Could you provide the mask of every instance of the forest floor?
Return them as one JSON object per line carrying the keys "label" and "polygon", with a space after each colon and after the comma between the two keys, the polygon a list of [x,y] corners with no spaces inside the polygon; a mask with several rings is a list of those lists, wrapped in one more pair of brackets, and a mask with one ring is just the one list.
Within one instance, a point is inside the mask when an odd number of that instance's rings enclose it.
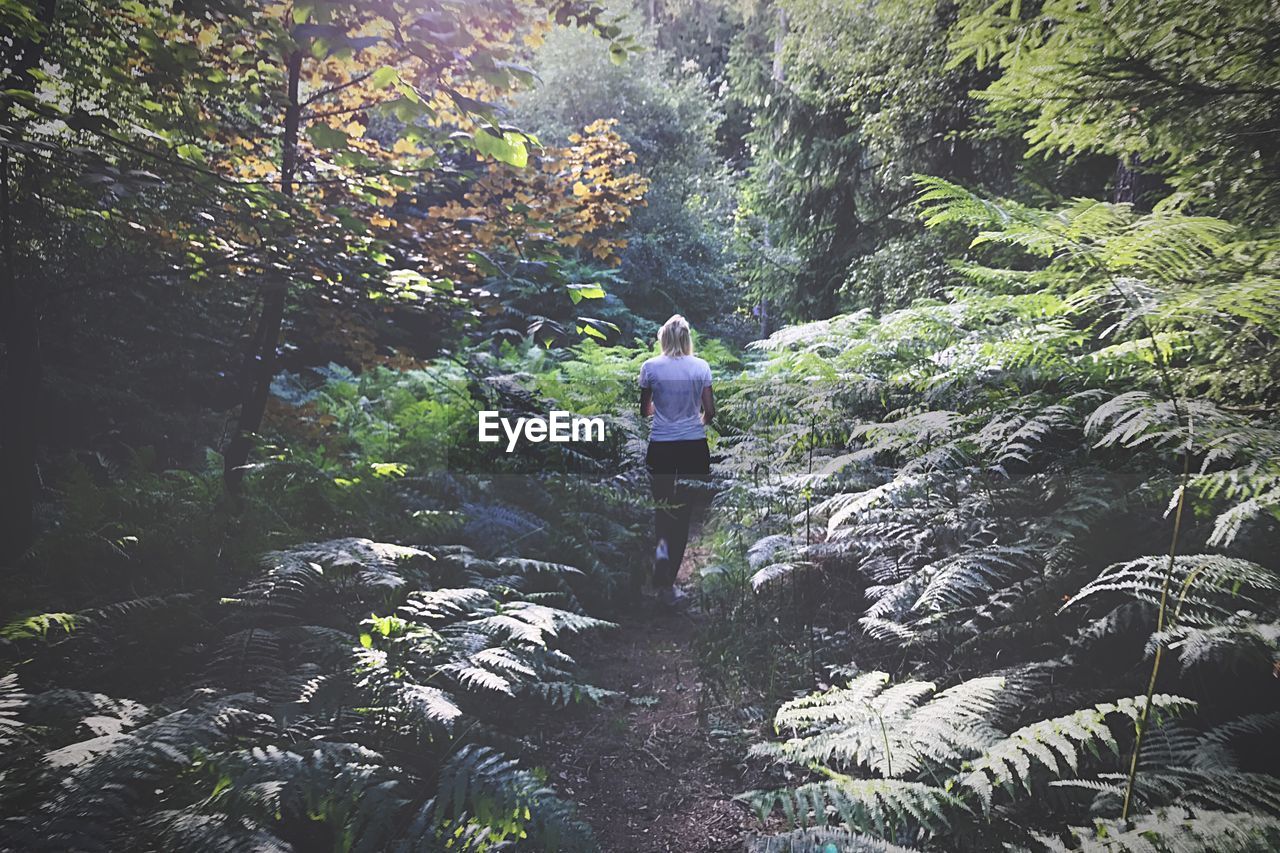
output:
{"label": "forest floor", "polygon": [[[754,816],[733,796],[753,787],[742,742],[714,737],[705,707],[693,647],[700,621],[696,608],[665,614],[648,601],[619,623],[620,629],[598,636],[596,642],[578,655],[586,682],[627,694],[586,713],[567,715],[543,734],[538,760],[562,795],[579,803],[580,815],[592,826],[604,852],[631,853],[741,851]],[[680,583],[685,589],[709,556],[694,532],[680,572]]]}

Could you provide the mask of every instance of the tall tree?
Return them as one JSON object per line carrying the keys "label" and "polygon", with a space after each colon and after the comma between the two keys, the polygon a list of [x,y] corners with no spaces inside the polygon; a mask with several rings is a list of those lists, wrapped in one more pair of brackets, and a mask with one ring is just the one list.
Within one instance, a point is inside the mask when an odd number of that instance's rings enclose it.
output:
{"label": "tall tree", "polygon": [[[604,20],[604,9],[570,0],[537,6],[502,0],[481,3],[455,6],[447,4],[425,11],[410,3],[359,4],[345,3],[294,4],[280,21],[275,42],[267,48],[284,67],[283,126],[278,145],[279,189],[285,209],[297,208],[296,187],[304,132],[313,147],[339,150],[339,154],[311,160],[335,178],[313,171],[309,177],[327,188],[309,200],[333,205],[332,187],[339,185],[359,202],[394,201],[396,190],[409,188],[387,163],[390,152],[365,137],[367,126],[358,120],[374,109],[390,110],[417,141],[430,136],[440,146],[450,138],[427,127],[441,128],[440,114],[448,108],[462,114],[472,129],[465,142],[477,152],[522,167],[527,160],[526,135],[499,123],[494,105],[475,96],[483,92],[501,90],[530,81],[533,73],[513,61],[526,47],[522,40],[535,37],[551,20],[592,26],[599,34],[612,40],[611,49],[624,56],[630,39]],[[263,291],[261,310],[245,367],[239,417],[225,455],[225,480],[231,492],[238,490],[267,399],[286,308],[289,279],[273,276]],[[233,39],[230,57],[248,47]],[[425,119],[426,123],[406,124],[405,120]],[[300,249],[295,231],[290,242]]]}
{"label": "tall tree", "polygon": [[534,58],[543,86],[517,95],[512,108],[517,121],[534,129],[545,142],[567,140],[599,116],[617,115],[616,131],[636,155],[636,168],[651,181],[644,205],[627,225],[627,245],[619,251],[621,281],[611,288],[634,312],[659,321],[679,311],[701,325],[724,316],[732,308],[735,297],[729,249],[733,202],[732,176],[716,146],[722,103],[705,71],[658,46],[663,30],[645,32],[646,52],[627,63],[614,64],[598,41],[586,33],[562,29],[551,33]]}
{"label": "tall tree", "polygon": [[43,0],[33,9],[23,6],[0,9],[0,19],[12,29],[3,60],[4,93],[0,100],[0,189],[0,309],[5,359],[4,414],[0,416],[0,481],[5,484],[0,493],[0,561],[12,560],[28,549],[33,537],[33,509],[36,493],[36,450],[38,430],[37,410],[42,372],[37,316],[31,294],[19,283],[19,259],[16,246],[19,223],[15,194],[35,184],[35,160],[24,160],[25,174],[18,166],[22,148],[22,127],[15,119],[13,106],[16,100],[30,98],[35,81],[32,72],[40,67],[43,58],[45,29],[54,16],[54,0]]}
{"label": "tall tree", "polygon": [[[491,93],[532,82],[532,72],[518,62],[532,40],[556,23],[590,27],[624,57],[633,44],[597,5],[571,0],[534,4],[506,0],[425,8],[415,3],[285,3],[220,0],[198,6],[143,5],[132,0],[97,0],[84,5],[41,5],[46,21],[27,3],[5,3],[2,14],[19,38],[7,46],[5,105],[5,258],[49,257],[58,244],[37,234],[30,207],[14,203],[19,157],[28,171],[39,161],[59,183],[43,196],[66,206],[58,220],[81,234],[119,232],[104,242],[149,240],[165,260],[164,274],[209,285],[254,283],[259,296],[239,382],[237,419],[225,453],[227,486],[238,489],[265,406],[292,294],[305,287],[369,292],[407,266],[430,267],[407,243],[391,211],[403,194],[411,195],[442,166],[448,150],[524,166],[529,138],[502,122]],[[19,320],[41,285],[18,279],[21,262],[5,263],[6,325],[7,375],[15,406],[6,407],[5,464],[21,485],[31,481],[39,369],[33,358],[36,324]],[[8,554],[18,553],[29,542],[32,495],[21,488],[5,490]]]}
{"label": "tall tree", "polygon": [[[941,255],[906,209],[913,195],[910,176],[921,171],[989,185],[1005,184],[1014,171],[1018,151],[1006,135],[993,136],[982,129],[981,106],[968,92],[985,81],[972,67],[948,68],[948,34],[956,10],[954,4],[920,0],[897,3],[865,3],[822,0],[782,0],[757,28],[769,21],[776,44],[767,56],[759,51],[738,53],[735,68],[738,97],[751,99],[758,109],[750,136],[755,157],[742,208],[763,262],[750,271],[754,287],[792,317],[826,317],[849,301],[878,310],[899,306],[920,293],[912,267],[939,268]],[[868,271],[866,260],[887,247],[895,248],[902,261],[881,256],[879,265]]]}
{"label": "tall tree", "polygon": [[1115,197],[1132,201],[1129,175],[1139,163],[1144,174],[1168,181],[1176,193],[1169,201],[1260,223],[1274,223],[1280,206],[1280,148],[1274,141],[1280,130],[1280,65],[1275,61],[1280,13],[1275,3],[1232,0],[1085,3],[1057,0],[1025,5],[1015,0],[964,6],[952,36],[953,64],[970,62],[999,72],[979,96],[1008,127],[1024,135],[1033,154],[1065,158],[1107,153],[1120,161]]}

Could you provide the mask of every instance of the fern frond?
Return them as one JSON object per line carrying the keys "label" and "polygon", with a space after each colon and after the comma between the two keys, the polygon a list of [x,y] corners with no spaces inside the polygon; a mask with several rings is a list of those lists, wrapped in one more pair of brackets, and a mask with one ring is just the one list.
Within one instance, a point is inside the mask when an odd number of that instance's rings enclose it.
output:
{"label": "fern frond", "polygon": [[436,590],[411,592],[400,609],[406,616],[432,623],[451,621],[469,613],[491,605],[493,600],[489,592],[474,588],[450,588]]}
{"label": "fern frond", "polygon": [[960,607],[984,598],[1001,582],[1026,571],[1026,567],[1036,557],[1035,549],[1025,546],[1007,546],[991,545],[950,556],[920,570],[917,578],[925,583],[912,608],[918,610],[936,611]]}
{"label": "fern frond", "polygon": [[8,746],[17,739],[23,724],[18,718],[26,706],[29,697],[21,690],[16,674],[10,673],[0,678],[0,746]]}
{"label": "fern frond", "polygon": [[[1145,703],[1145,696],[1099,705],[1064,716],[1036,722],[1022,728],[992,746],[970,763],[968,772],[959,778],[960,784],[976,793],[986,809],[991,807],[994,786],[1022,786],[1030,790],[1032,767],[1044,767],[1054,776],[1059,775],[1065,767],[1078,772],[1082,747],[1097,755],[1098,745],[1105,746],[1117,755],[1119,748],[1109,724],[1109,717],[1117,714],[1135,721]],[[1152,707],[1166,713],[1178,713],[1195,706],[1191,701],[1158,693],[1152,697]]]}
{"label": "fern frond", "polygon": [[1245,813],[1169,809],[1135,817],[1126,823],[1116,820],[1099,820],[1091,827],[1071,827],[1069,831],[1072,843],[1069,848],[1056,839],[1041,838],[1049,849],[1058,851],[1075,850],[1084,853],[1269,853],[1280,847],[1280,820],[1274,817]]}
{"label": "fern frond", "polygon": [[55,688],[27,697],[28,712],[31,718],[40,720],[42,726],[67,730],[79,736],[81,728],[94,736],[115,734],[138,726],[152,713],[150,708],[133,700],[110,697],[103,694],[59,688]]}
{"label": "fern frond", "polygon": [[1233,746],[1237,740],[1250,737],[1271,737],[1276,730],[1280,728],[1280,711],[1274,712],[1250,714],[1224,722],[1203,733],[1200,746],[1202,751],[1215,751],[1222,750],[1233,751],[1239,747]]}
{"label": "fern frond", "polygon": [[790,825],[803,828],[826,825],[830,817],[836,817],[847,827],[856,832],[870,832],[884,836],[909,822],[918,824],[931,832],[941,832],[948,828],[956,813],[968,811],[968,807],[957,797],[940,788],[921,783],[892,779],[858,779],[838,775],[832,779],[774,791],[753,791],[742,796],[756,811],[761,820],[766,820],[774,811],[781,810]]}
{"label": "fern frond", "polygon": [[567,575],[580,576],[584,575],[582,570],[572,566],[563,564],[523,558],[507,557],[500,557],[493,562],[500,570],[533,576],[540,575],[562,576]]}
{"label": "fern frond", "polygon": [[357,538],[348,538],[299,545],[288,550],[268,552],[262,559],[264,573],[223,602],[248,609],[263,610],[278,616],[297,618],[321,592],[339,586],[350,587],[349,593],[380,595],[399,589],[407,583],[398,563],[412,557],[429,555],[418,549]]}
{"label": "fern frond", "polygon": [[404,683],[399,688],[396,705],[408,711],[413,721],[428,728],[439,726],[451,731],[454,723],[462,716],[462,711],[451,696],[443,690],[427,685]]}
{"label": "fern frond", "polygon": [[1061,611],[1099,595],[1110,593],[1119,594],[1140,601],[1158,604],[1163,590],[1166,570],[1170,571],[1170,587],[1176,597],[1173,604],[1178,624],[1210,625],[1220,622],[1239,610],[1266,610],[1280,591],[1280,574],[1253,562],[1239,558],[1210,554],[1178,556],[1170,569],[1167,557],[1149,556],[1109,566],[1062,605]]}
{"label": "fern frond", "polygon": [[253,697],[233,695],[210,701],[195,708],[173,712],[126,732],[117,731],[45,752],[45,763],[62,777],[56,796],[43,803],[42,831],[50,837],[66,839],[68,846],[77,850],[86,834],[100,841],[103,831],[114,832],[123,817],[147,813],[146,804],[155,802],[158,791],[169,791],[200,756],[212,755],[238,737],[265,737],[273,731],[275,721],[255,708]]}
{"label": "fern frond", "polygon": [[868,616],[864,616],[858,619],[860,627],[870,636],[880,641],[893,643],[904,646],[908,645],[918,640],[919,636],[913,629],[892,620]]}
{"label": "fern frond", "polygon": [[871,700],[880,694],[891,681],[887,673],[877,671],[860,675],[851,681],[847,687],[811,694],[784,703],[777,712],[774,719],[775,729],[779,731],[785,728],[798,729],[818,722],[841,722],[861,719]]}
{"label": "fern frond", "polygon": [[813,568],[814,564],[810,562],[787,562],[783,563],[772,563],[761,568],[752,574],[749,581],[753,591],[758,593],[766,587],[805,569]]}
{"label": "fern frond", "polygon": [[778,554],[785,554],[795,551],[798,543],[795,538],[788,534],[774,534],[757,539],[747,551],[747,558],[748,564],[753,570],[757,570],[771,563],[778,562]]}
{"label": "fern frond", "polygon": [[784,704],[775,717],[776,729],[817,728],[815,732],[780,743],[760,744],[753,748],[753,754],[803,764],[838,762],[864,766],[888,777],[902,777],[918,772],[929,762],[943,763],[957,756],[977,754],[1002,735],[990,723],[1003,712],[1000,699],[1006,688],[1003,677],[974,678],[935,695],[934,683],[909,681],[890,686],[886,673],[876,672],[857,677],[848,687],[815,694]]}
{"label": "fern frond", "polygon": [[294,848],[276,836],[265,827],[247,818],[218,814],[205,814],[191,809],[160,811],[147,821],[147,828],[156,834],[166,849],[190,851],[194,853],[291,853]]}
{"label": "fern frond", "polygon": [[80,614],[62,612],[50,612],[19,618],[0,628],[0,638],[12,641],[19,641],[29,639],[47,639],[51,631],[56,630],[69,635],[77,628],[81,621]]}
{"label": "fern frond", "polygon": [[455,752],[441,769],[436,799],[442,817],[468,815],[490,830],[490,839],[500,842],[509,837],[535,836],[547,850],[585,850],[594,846],[590,829],[577,818],[572,806],[560,800],[530,772],[520,768],[516,762],[487,747],[468,745]]}
{"label": "fern frond", "polygon": [[1150,656],[1160,644],[1177,652],[1179,665],[1183,670],[1210,665],[1230,668],[1250,662],[1274,663],[1280,656],[1280,622],[1267,622],[1250,611],[1242,610],[1232,614],[1221,623],[1204,627],[1189,625],[1177,625],[1149,637],[1146,651]]}
{"label": "fern frond", "polygon": [[871,836],[839,828],[810,828],[796,830],[786,833],[748,838],[747,849],[753,853],[827,853],[833,849],[843,853],[917,853],[916,849],[901,847]]}
{"label": "fern frond", "polygon": [[613,698],[623,695],[617,691],[610,690],[579,682],[557,681],[539,681],[526,686],[526,692],[536,695],[543,701],[555,707],[567,707],[574,704],[599,704]]}

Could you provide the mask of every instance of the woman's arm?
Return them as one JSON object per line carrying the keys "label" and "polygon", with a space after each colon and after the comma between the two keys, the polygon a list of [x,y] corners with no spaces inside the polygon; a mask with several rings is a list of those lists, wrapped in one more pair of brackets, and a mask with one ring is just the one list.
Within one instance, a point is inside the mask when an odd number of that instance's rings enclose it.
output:
{"label": "woman's arm", "polygon": [[652,400],[652,390],[649,388],[642,388],[640,394],[640,410],[642,417],[647,417],[654,414],[654,408]]}
{"label": "woman's arm", "polygon": [[714,416],[716,411],[714,397],[712,387],[709,385],[703,389],[701,398],[702,408],[702,423],[705,425],[710,425]]}

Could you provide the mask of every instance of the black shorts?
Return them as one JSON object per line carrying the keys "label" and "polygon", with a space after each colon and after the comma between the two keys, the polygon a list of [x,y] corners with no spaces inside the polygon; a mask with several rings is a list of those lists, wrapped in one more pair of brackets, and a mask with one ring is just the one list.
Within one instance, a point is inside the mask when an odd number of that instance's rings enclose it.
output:
{"label": "black shorts", "polygon": [[710,459],[708,443],[705,438],[688,440],[666,441],[650,441],[646,455],[646,462],[652,474],[661,475],[673,475],[686,478],[706,478],[710,471]]}

